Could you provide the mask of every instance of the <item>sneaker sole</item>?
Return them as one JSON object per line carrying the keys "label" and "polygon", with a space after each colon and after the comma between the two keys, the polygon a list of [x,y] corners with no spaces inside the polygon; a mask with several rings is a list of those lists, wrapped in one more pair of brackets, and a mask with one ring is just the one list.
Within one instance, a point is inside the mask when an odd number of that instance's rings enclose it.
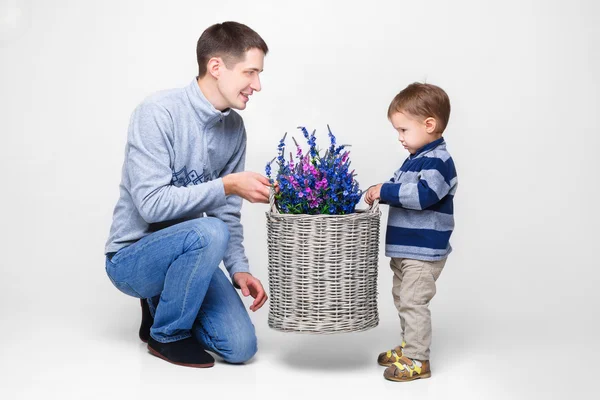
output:
{"label": "sneaker sole", "polygon": [[214,366],[214,362],[205,364],[195,364],[181,363],[173,361],[165,357],[161,354],[155,350],[148,346],[148,349],[151,354],[168,362],[176,365],[195,368],[209,368]]}
{"label": "sneaker sole", "polygon": [[418,379],[426,379],[431,377],[431,372],[428,372],[421,375],[416,375],[412,377],[408,378],[401,378],[385,377],[385,379],[396,382],[405,382],[412,381]]}

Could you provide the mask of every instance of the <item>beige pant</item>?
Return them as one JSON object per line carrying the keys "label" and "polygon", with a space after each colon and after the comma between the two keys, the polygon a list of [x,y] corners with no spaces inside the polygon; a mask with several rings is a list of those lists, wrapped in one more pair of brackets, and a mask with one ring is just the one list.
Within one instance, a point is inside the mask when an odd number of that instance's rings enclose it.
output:
{"label": "beige pant", "polygon": [[399,314],[403,338],[406,343],[403,354],[411,359],[428,360],[429,356],[432,332],[429,304],[436,292],[436,282],[446,262],[446,259],[433,262],[402,258],[392,258],[390,264],[391,268],[394,273],[392,294]]}

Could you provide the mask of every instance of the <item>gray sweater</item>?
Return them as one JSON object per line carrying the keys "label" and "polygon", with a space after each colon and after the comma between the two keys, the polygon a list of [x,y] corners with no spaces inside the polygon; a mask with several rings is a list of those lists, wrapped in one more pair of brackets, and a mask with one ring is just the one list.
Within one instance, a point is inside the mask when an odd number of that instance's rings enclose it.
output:
{"label": "gray sweater", "polygon": [[244,170],[246,143],[246,133],[241,116],[231,109],[221,112],[215,109],[202,93],[195,78],[188,87],[159,92],[144,100],[134,111],[130,121],[120,188],[120,196],[114,210],[112,225],[104,253],[114,252],[159,229],[187,220],[201,217],[205,215],[219,218],[227,224],[230,234],[230,242],[223,262],[231,277],[237,272],[249,272],[249,267],[243,244],[243,232],[240,220],[241,198],[237,196],[225,196],[222,176]]}

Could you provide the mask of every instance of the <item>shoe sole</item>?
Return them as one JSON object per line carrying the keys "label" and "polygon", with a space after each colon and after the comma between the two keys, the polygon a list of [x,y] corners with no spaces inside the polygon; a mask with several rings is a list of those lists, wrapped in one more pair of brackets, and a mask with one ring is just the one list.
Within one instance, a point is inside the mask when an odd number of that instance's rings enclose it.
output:
{"label": "shoe sole", "polygon": [[385,379],[396,382],[405,382],[412,381],[418,379],[423,379],[430,378],[431,376],[431,372],[428,372],[421,375],[416,375],[412,377],[408,378],[401,378],[385,377]]}
{"label": "shoe sole", "polygon": [[165,357],[161,354],[155,350],[153,349],[148,345],[148,349],[151,354],[168,362],[176,365],[195,368],[209,368],[214,366],[214,362],[205,364],[194,364],[182,363],[176,362]]}

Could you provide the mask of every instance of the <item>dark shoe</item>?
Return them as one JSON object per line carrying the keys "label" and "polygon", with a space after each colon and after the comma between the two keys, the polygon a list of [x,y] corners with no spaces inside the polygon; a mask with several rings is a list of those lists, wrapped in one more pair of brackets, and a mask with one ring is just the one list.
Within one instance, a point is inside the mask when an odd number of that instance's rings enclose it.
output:
{"label": "dark shoe", "polygon": [[199,368],[205,368],[214,366],[214,358],[204,350],[201,344],[197,342],[195,338],[191,337],[182,340],[166,343],[162,343],[157,341],[150,336],[148,340],[148,349],[150,353],[169,362],[178,365]]}
{"label": "dark shoe", "polygon": [[150,313],[148,303],[146,299],[140,299],[141,306],[142,310],[142,316],[141,325],[139,331],[139,338],[145,343],[147,343],[150,336],[150,329],[153,324],[154,319]]}

